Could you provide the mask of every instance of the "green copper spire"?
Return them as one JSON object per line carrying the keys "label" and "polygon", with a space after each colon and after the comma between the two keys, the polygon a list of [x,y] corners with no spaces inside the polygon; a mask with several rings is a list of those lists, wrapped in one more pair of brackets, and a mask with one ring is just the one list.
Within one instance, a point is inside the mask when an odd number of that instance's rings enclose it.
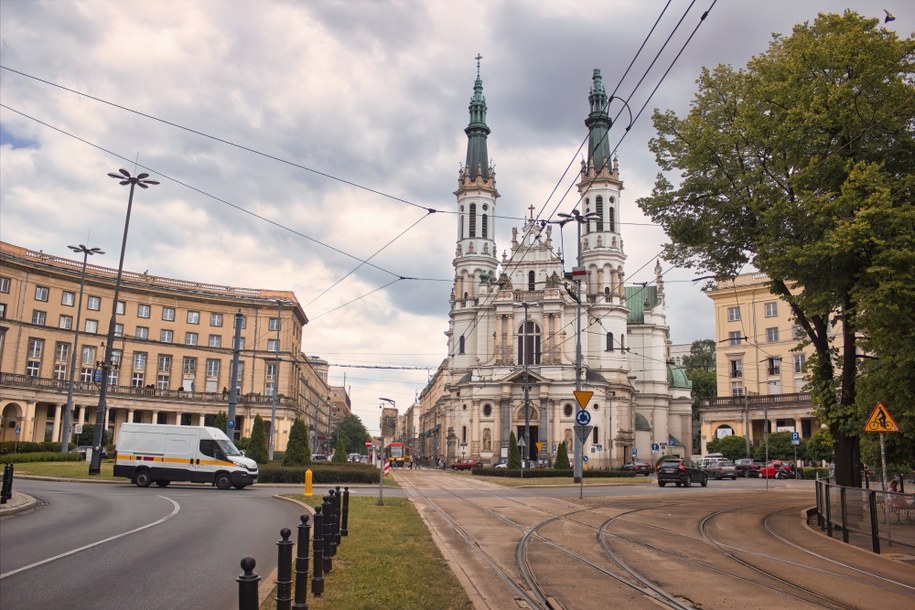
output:
{"label": "green copper spire", "polygon": [[610,169],[610,146],[608,135],[612,122],[608,114],[608,98],[602,82],[600,69],[594,69],[591,89],[589,95],[590,113],[584,123],[589,130],[588,162],[598,171],[605,165]]}
{"label": "green copper spire", "polygon": [[483,57],[478,54],[475,59],[477,60],[477,75],[474,86],[474,93],[469,105],[470,121],[465,131],[468,137],[468,141],[465,171],[472,180],[481,175],[485,179],[490,178],[490,173],[487,146],[487,136],[491,131],[486,124],[486,103],[483,94],[483,85],[480,76],[480,61]]}

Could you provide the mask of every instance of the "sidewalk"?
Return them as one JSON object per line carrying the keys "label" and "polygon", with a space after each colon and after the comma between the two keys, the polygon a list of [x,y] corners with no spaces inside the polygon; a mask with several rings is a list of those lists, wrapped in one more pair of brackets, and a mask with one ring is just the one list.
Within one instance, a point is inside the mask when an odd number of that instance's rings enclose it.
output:
{"label": "sidewalk", "polygon": [[0,517],[4,517],[13,514],[28,510],[37,505],[38,501],[34,498],[25,494],[20,493],[13,491],[12,496],[5,504],[0,504]]}

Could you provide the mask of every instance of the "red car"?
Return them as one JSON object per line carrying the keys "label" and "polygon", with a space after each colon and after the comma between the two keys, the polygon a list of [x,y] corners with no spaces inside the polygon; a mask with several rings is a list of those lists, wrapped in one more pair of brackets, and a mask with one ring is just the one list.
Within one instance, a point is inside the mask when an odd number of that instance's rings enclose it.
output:
{"label": "red car", "polygon": [[465,460],[461,460],[454,462],[451,466],[451,470],[470,470],[481,466],[481,461],[474,459],[467,459]]}
{"label": "red car", "polygon": [[792,465],[788,462],[784,462],[775,460],[759,468],[758,476],[762,478],[796,478],[796,474]]}

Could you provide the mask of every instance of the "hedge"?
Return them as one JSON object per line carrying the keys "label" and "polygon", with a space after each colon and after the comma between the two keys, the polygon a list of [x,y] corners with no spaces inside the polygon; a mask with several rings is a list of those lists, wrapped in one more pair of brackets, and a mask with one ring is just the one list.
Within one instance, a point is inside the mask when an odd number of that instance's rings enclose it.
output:
{"label": "hedge", "polygon": [[[544,468],[523,469],[523,478],[569,478],[574,476],[573,470],[563,470]],[[522,478],[522,469],[516,469],[485,467],[471,469],[472,474],[480,476],[487,476],[513,478]],[[637,475],[631,471],[599,470],[584,470],[582,474],[584,478],[607,478],[611,477],[618,478],[633,478]]]}
{"label": "hedge", "polygon": [[296,466],[284,466],[272,463],[259,466],[258,483],[267,483],[304,484],[304,472],[309,468],[312,470],[312,480],[313,484],[372,483],[378,483],[379,469],[373,466],[356,464],[328,464],[314,465],[310,467]]}
{"label": "hedge", "polygon": [[59,452],[53,452],[49,451],[37,452],[33,452],[23,453],[12,453],[3,455],[0,462],[9,463],[48,462],[84,461],[85,457],[78,453],[73,453],[63,454]]}
{"label": "hedge", "polygon": [[60,452],[60,443],[48,441],[42,442],[6,441],[0,442],[0,454],[26,453],[45,452]]}

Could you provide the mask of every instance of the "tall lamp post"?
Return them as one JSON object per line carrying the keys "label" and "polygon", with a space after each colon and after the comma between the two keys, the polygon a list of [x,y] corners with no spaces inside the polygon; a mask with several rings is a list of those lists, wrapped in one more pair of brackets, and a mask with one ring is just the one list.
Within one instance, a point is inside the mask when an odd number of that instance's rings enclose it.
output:
{"label": "tall lamp post", "polygon": [[76,323],[74,327],[74,337],[70,360],[68,390],[67,398],[63,421],[63,436],[61,444],[61,453],[68,454],[69,448],[72,408],[76,361],[78,350],[79,329],[81,322],[81,310],[88,255],[105,254],[102,250],[96,247],[89,248],[81,243],[78,247],[69,244],[68,248],[75,252],[82,252],[84,256],[81,270],[79,295],[77,303],[77,312]]}
{"label": "tall lamp post", "polygon": [[123,266],[133,197],[136,185],[145,190],[151,185],[159,185],[158,181],[148,179],[149,174],[143,172],[133,177],[126,169],[119,169],[119,173],[109,173],[108,176],[117,179],[122,186],[130,185],[129,195],[115,286],[113,298],[112,311],[107,336],[104,361],[102,363],[102,383],[100,388],[89,473],[91,475],[100,473],[101,455],[100,448],[102,444],[107,408],[107,392],[115,334],[117,307],[123,270]]}
{"label": "tall lamp post", "polygon": [[[600,217],[596,212],[590,212],[582,215],[577,209],[573,209],[571,214],[558,214],[563,220],[559,222],[561,227],[566,223],[574,220],[577,224],[577,241],[578,245],[577,264],[572,273],[576,283],[577,292],[576,327],[576,391],[582,391],[582,358],[581,335],[581,278],[587,273],[581,265],[582,250],[581,245],[581,223]],[[573,472],[574,482],[581,483],[582,479],[583,462],[582,457],[583,442],[576,433],[574,440],[575,458]],[[584,410],[579,403],[578,410]]]}
{"label": "tall lamp post", "polygon": [[281,314],[283,305],[291,304],[291,302],[283,299],[276,299],[272,301],[277,304],[276,344],[276,348],[275,369],[274,373],[275,377],[274,389],[272,398],[271,419],[270,431],[268,447],[268,461],[273,461],[276,434],[275,427],[279,380],[280,350],[280,340]]}

